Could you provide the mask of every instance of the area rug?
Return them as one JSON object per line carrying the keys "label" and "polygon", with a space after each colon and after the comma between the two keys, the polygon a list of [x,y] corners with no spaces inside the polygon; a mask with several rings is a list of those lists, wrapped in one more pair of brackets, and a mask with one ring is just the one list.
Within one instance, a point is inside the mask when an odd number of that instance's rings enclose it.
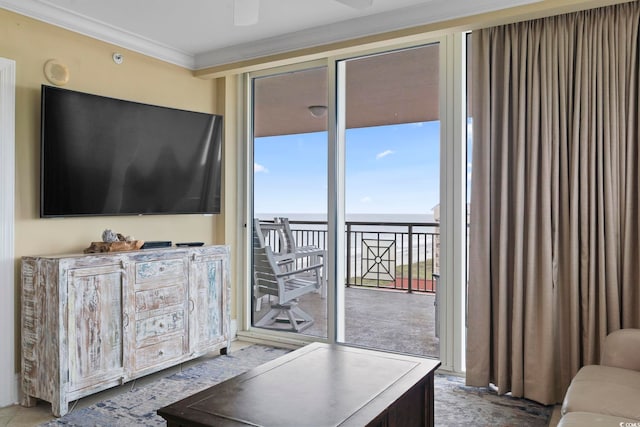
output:
{"label": "area rug", "polygon": [[526,399],[514,398],[508,395],[498,395],[493,389],[464,386],[464,379],[456,376],[436,375],[434,383],[435,405],[434,417],[436,426],[500,426],[547,427],[553,411],[554,405],[546,406]]}
{"label": "area rug", "polygon": [[[166,426],[165,420],[156,415],[156,410],[285,354],[287,350],[258,345],[252,345],[227,355],[211,358],[181,371],[139,387],[135,386],[128,391],[85,408],[73,410],[65,416],[41,425],[46,427],[63,426],[90,426],[113,427],[150,426]],[[525,400],[512,398],[508,396],[498,396],[493,390],[465,387],[463,379],[455,376],[435,375],[435,425],[440,426],[460,426],[464,425],[485,426],[547,426],[553,407],[547,407]],[[307,426],[301,423],[300,427],[320,427],[312,424]]]}

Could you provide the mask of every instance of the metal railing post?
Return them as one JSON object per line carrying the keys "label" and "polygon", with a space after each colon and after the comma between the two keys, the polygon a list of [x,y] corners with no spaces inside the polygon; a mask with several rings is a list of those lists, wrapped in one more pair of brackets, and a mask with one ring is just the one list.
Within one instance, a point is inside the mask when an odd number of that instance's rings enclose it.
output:
{"label": "metal railing post", "polygon": [[346,271],[346,286],[350,288],[351,266],[351,224],[347,223],[346,249],[347,262]]}
{"label": "metal railing post", "polygon": [[412,276],[413,256],[413,252],[412,248],[413,242],[413,225],[409,225],[408,230],[409,228],[408,235],[408,245],[409,249],[408,254],[408,266],[409,264],[408,273],[408,293],[412,293]]}

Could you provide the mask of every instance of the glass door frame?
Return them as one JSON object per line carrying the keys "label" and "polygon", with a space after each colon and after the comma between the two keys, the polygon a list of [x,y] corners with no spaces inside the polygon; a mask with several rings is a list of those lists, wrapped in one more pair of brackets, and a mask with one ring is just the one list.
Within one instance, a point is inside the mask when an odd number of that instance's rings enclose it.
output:
{"label": "glass door frame", "polygon": [[244,171],[243,222],[246,226],[243,253],[244,279],[244,299],[238,306],[243,322],[238,335],[247,341],[270,342],[294,346],[325,339],[256,328],[251,326],[251,225],[253,205],[253,102],[251,86],[253,78],[327,65],[328,83],[328,173],[327,214],[328,226],[327,287],[327,343],[344,342],[344,289],[335,285],[344,278],[345,256],[344,226],[345,222],[345,111],[346,99],[339,83],[344,80],[344,61],[350,59],[439,42],[440,60],[440,171],[441,241],[441,256],[440,323],[444,328],[440,335],[440,357],[443,371],[465,372],[466,312],[466,262],[455,262],[455,260],[466,260],[466,84],[465,74],[466,54],[463,32],[433,38],[413,38],[409,41],[327,57],[323,59],[264,69],[244,74],[239,90],[242,101],[238,106],[242,123]]}

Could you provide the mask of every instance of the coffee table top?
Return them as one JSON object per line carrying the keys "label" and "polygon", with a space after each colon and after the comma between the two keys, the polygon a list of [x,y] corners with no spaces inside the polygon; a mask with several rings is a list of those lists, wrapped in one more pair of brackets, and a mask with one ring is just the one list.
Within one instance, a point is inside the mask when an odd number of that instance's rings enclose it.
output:
{"label": "coffee table top", "polygon": [[172,418],[189,421],[197,425],[238,426],[243,425],[312,426],[361,426],[367,424],[399,398],[410,388],[436,369],[440,365],[439,361],[395,354],[320,343],[313,343],[222,383],[159,410],[158,413],[166,419]]}

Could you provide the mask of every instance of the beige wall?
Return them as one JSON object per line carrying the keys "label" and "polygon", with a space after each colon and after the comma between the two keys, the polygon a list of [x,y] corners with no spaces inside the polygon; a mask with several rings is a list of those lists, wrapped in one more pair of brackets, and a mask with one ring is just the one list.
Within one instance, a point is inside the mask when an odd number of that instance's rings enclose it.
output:
{"label": "beige wall", "polygon": [[[14,325],[0,325],[0,331],[15,328],[16,348],[1,351],[16,351],[16,373],[19,369],[20,334],[19,329],[19,258],[25,255],[77,253],[87,247],[91,241],[100,241],[103,229],[108,228],[145,240],[202,241],[209,243],[225,243],[224,235],[220,235],[220,224],[224,223],[224,215],[205,216],[199,215],[39,219],[39,167],[40,85],[49,84],[43,73],[43,65],[48,59],[55,58],[68,66],[71,78],[65,88],[91,93],[141,102],[210,113],[223,113],[224,102],[217,97],[217,80],[196,78],[191,71],[0,9],[0,56],[16,61],[16,115],[15,142],[16,167],[15,252],[16,257],[15,294],[16,319]],[[112,60],[112,54],[117,51],[124,55],[124,64],[116,65]],[[0,298],[7,293],[0,290]]]}

